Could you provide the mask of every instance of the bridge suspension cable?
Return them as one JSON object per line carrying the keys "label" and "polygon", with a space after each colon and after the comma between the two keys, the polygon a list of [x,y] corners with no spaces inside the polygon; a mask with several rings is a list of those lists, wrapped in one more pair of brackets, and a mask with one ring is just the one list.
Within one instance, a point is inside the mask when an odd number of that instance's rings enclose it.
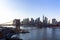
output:
{"label": "bridge suspension cable", "polygon": [[13,20],[9,21],[1,24],[13,24]]}

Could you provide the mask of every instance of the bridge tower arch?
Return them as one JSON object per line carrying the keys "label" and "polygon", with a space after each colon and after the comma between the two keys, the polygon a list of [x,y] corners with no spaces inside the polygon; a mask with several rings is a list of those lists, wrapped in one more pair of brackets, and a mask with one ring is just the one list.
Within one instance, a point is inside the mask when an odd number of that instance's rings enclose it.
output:
{"label": "bridge tower arch", "polygon": [[13,26],[14,24],[15,28],[17,31],[20,30],[20,19],[14,19],[13,22]]}

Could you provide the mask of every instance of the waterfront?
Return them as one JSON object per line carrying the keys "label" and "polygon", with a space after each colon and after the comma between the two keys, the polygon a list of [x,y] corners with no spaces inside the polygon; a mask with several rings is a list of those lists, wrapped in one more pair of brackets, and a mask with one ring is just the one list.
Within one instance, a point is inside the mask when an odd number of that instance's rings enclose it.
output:
{"label": "waterfront", "polygon": [[42,28],[30,27],[21,27],[21,29],[24,29],[29,31],[31,33],[22,34],[18,34],[11,36],[14,37],[14,36],[20,38],[24,40],[60,40],[60,28]]}

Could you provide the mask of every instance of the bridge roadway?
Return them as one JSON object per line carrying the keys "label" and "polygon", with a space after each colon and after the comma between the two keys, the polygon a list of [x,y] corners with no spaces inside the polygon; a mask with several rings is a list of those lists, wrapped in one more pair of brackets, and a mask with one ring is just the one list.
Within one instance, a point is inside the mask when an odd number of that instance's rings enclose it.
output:
{"label": "bridge roadway", "polygon": [[14,24],[0,24],[0,26],[14,26]]}

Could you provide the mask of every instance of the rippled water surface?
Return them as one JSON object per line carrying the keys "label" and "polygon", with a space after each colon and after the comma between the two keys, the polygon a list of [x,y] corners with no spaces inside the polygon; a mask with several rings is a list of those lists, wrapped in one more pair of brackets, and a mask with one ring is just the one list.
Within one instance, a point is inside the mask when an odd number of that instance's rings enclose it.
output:
{"label": "rippled water surface", "polygon": [[23,34],[19,34],[13,35],[20,38],[24,40],[60,40],[60,28],[41,28],[29,27],[21,27],[21,29],[24,29],[29,31],[30,33]]}

